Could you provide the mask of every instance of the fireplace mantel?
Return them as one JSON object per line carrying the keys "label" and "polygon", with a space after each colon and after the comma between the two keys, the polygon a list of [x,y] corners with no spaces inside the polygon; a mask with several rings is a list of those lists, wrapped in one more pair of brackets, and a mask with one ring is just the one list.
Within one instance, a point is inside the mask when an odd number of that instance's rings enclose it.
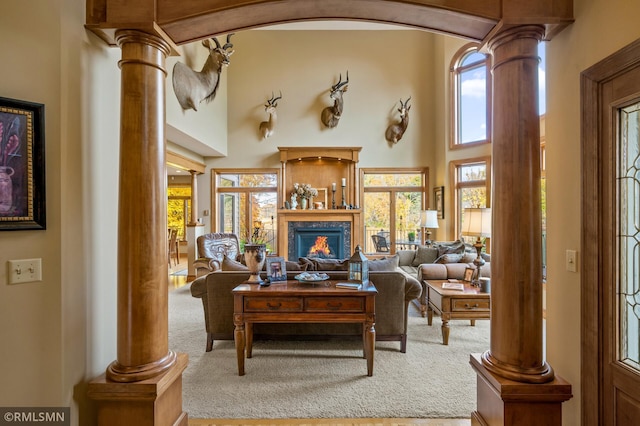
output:
{"label": "fireplace mantel", "polygon": [[[289,251],[289,243],[286,230],[287,230],[290,222],[327,222],[342,221],[351,223],[351,240],[349,243],[350,251],[344,255],[349,258],[357,244],[364,246],[362,239],[362,214],[361,210],[328,209],[324,210],[293,210],[281,209],[278,213],[278,227],[279,231],[278,246],[278,253],[282,256],[286,257]],[[292,261],[298,259],[288,259]]]}

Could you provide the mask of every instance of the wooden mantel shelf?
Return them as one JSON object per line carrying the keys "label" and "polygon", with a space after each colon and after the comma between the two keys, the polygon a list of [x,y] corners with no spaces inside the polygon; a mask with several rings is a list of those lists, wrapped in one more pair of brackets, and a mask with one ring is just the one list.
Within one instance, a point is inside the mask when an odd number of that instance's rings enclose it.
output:
{"label": "wooden mantel shelf", "polygon": [[287,162],[293,160],[300,160],[310,158],[317,158],[332,159],[346,161],[351,161],[355,163],[359,162],[359,153],[362,149],[362,147],[278,147],[281,162]]}

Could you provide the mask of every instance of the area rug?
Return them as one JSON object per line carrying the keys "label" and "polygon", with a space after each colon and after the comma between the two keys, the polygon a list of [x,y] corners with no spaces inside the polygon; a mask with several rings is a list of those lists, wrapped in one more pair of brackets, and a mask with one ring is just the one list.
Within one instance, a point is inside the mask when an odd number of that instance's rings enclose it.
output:
{"label": "area rug", "polygon": [[171,350],[189,354],[189,364],[183,375],[183,407],[191,418],[237,418],[241,419],[310,418],[469,418],[476,405],[476,376],[469,363],[470,354],[483,352],[489,348],[489,321],[477,321],[473,328],[468,321],[451,321],[449,345],[442,345],[440,317],[434,317],[433,326],[427,326],[427,318],[421,318],[415,307],[410,306],[407,353],[400,353],[398,342],[376,342],[373,377],[366,376],[366,362],[362,357],[362,344],[357,341],[302,342],[298,341],[254,341],[253,357],[245,362],[246,376],[238,376],[234,341],[216,341],[211,352],[205,352],[205,331],[201,300],[191,296],[188,286],[169,292],[169,342]]}

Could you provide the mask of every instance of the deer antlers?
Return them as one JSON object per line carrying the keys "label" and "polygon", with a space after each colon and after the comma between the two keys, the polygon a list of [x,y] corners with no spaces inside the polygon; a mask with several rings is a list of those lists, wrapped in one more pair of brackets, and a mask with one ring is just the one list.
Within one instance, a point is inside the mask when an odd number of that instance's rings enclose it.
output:
{"label": "deer antlers", "polygon": [[280,90],[280,96],[276,98],[272,91],[272,96],[265,105],[265,110],[269,115],[268,121],[264,121],[260,123],[259,128],[261,138],[264,139],[269,138],[274,132],[277,119],[276,109],[277,105],[277,101],[282,98],[282,94]]}
{"label": "deer antlers", "polygon": [[347,72],[347,77],[346,81],[342,82],[342,78],[340,73],[339,82],[332,86],[330,90],[330,98],[334,100],[334,105],[326,108],[322,111],[321,120],[324,125],[330,128],[336,127],[340,119],[343,109],[343,101],[342,97],[343,93],[347,91],[349,80],[348,70]]}
{"label": "deer antlers", "polygon": [[209,39],[205,39],[202,43],[209,51],[209,56],[205,62],[201,71],[194,71],[183,63],[177,62],[174,67],[172,79],[174,91],[179,102],[183,110],[192,109],[196,112],[199,105],[202,101],[210,102],[215,97],[219,82],[221,72],[223,67],[229,64],[229,58],[233,53],[233,45],[230,40],[233,33],[227,35],[226,43],[222,47],[216,37],[211,38],[215,44],[215,48]]}
{"label": "deer antlers", "polygon": [[400,113],[400,122],[389,125],[385,133],[385,138],[390,142],[394,144],[398,142],[402,137],[407,128],[409,119],[409,111],[412,106],[407,104],[411,98],[411,96],[403,103],[402,99],[400,99],[400,107],[397,109]]}

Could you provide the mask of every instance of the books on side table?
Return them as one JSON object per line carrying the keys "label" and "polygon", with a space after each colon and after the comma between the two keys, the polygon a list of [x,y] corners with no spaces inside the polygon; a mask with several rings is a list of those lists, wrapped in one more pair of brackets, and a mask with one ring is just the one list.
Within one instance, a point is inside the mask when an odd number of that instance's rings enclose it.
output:
{"label": "books on side table", "polygon": [[356,283],[342,282],[338,282],[340,283],[336,283],[336,288],[344,288],[349,289],[358,290],[362,288],[362,284]]}
{"label": "books on side table", "polygon": [[464,284],[455,279],[449,279],[449,282],[445,282],[441,284],[443,289],[452,290],[458,290],[463,291],[464,289]]}

